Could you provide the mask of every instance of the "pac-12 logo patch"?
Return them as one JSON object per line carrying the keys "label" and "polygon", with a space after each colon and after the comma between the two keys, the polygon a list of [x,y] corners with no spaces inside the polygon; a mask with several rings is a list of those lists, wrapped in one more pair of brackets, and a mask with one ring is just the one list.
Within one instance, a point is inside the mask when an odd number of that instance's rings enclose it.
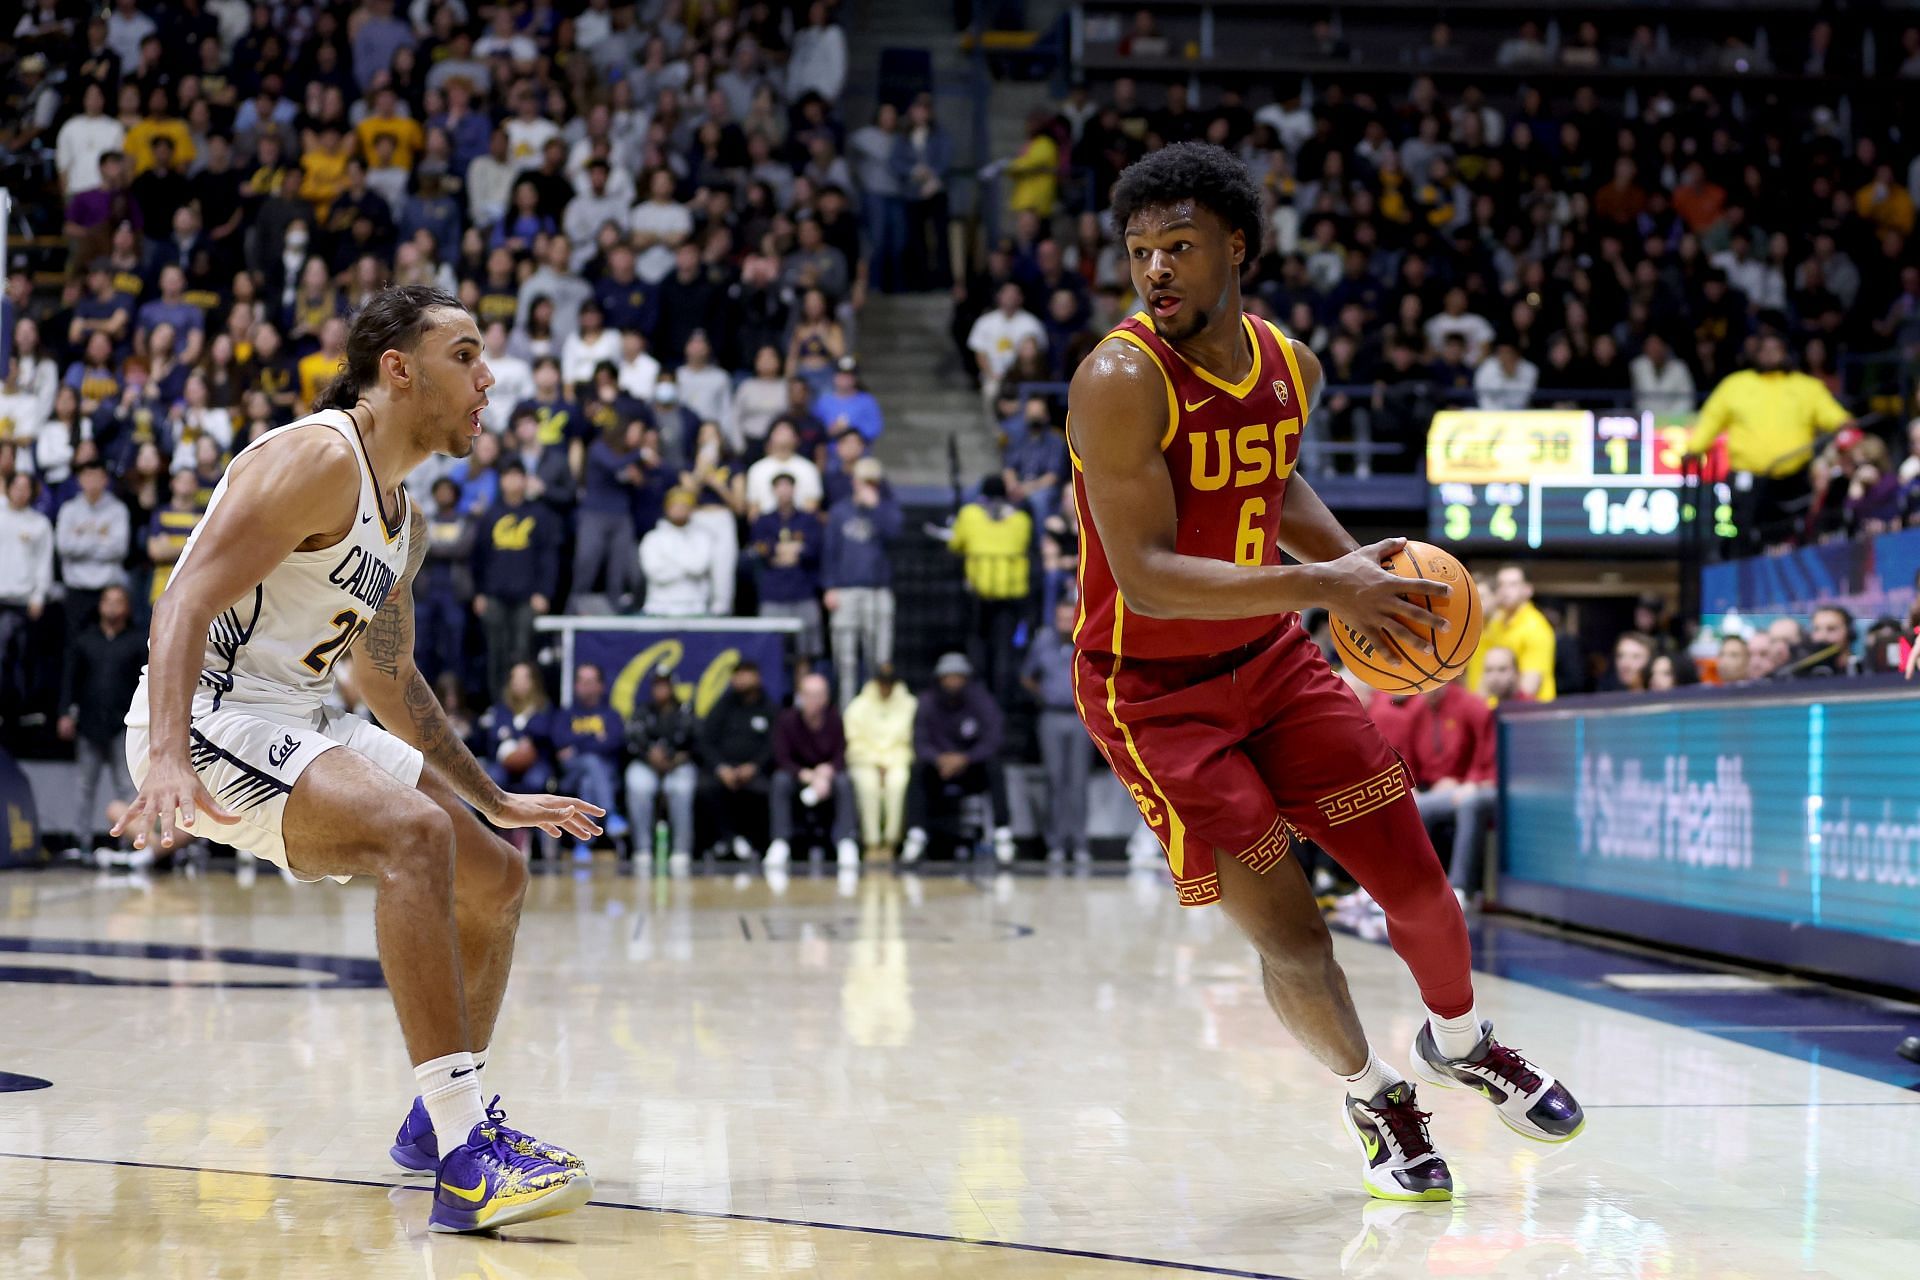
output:
{"label": "pac-12 logo patch", "polygon": [[271,766],[275,768],[281,768],[297,749],[298,743],[295,737],[290,733],[284,737],[283,741],[269,748],[267,752],[267,757]]}
{"label": "pac-12 logo patch", "polygon": [[1275,380],[1271,384],[1280,406],[1285,407],[1289,401],[1289,391],[1285,380]]}

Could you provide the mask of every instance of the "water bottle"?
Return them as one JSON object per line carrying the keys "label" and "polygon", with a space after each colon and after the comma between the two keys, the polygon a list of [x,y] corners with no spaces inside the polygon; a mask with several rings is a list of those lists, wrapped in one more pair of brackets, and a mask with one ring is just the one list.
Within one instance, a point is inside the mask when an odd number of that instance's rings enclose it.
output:
{"label": "water bottle", "polygon": [[653,837],[653,861],[656,874],[665,874],[669,857],[669,832],[668,823],[663,819],[655,821]]}

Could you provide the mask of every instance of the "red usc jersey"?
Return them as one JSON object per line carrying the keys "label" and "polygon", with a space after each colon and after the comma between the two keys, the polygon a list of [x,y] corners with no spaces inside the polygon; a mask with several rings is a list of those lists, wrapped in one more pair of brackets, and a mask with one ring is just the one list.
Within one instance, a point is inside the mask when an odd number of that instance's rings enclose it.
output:
{"label": "red usc jersey", "polygon": [[[1248,315],[1241,320],[1255,352],[1250,373],[1236,386],[1183,359],[1155,330],[1150,316],[1140,311],[1108,334],[1137,346],[1158,365],[1166,380],[1168,426],[1161,444],[1175,492],[1178,519],[1177,552],[1250,566],[1281,563],[1276,537],[1288,480],[1296,462],[1307,409],[1292,345],[1276,326]],[[1081,651],[1150,659],[1189,658],[1216,654],[1262,638],[1273,630],[1278,617],[1232,620],[1154,619],[1129,610],[1114,578],[1082,485],[1074,486],[1081,531],[1079,570],[1080,611],[1074,641]],[[1082,433],[1102,430],[1100,423],[1082,423]]]}

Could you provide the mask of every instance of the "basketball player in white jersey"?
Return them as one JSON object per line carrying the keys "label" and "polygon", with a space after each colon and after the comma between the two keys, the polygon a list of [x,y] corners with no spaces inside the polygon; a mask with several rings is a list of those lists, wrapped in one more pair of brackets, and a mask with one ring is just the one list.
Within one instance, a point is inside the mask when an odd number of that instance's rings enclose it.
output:
{"label": "basketball player in white jersey", "polygon": [[[480,1075],[508,976],[527,875],[525,857],[477,820],[469,804],[497,827],[538,827],[553,836],[594,837],[601,809],[565,796],[503,794],[459,740],[414,664],[411,583],[427,551],[425,521],[400,483],[429,454],[468,455],[493,381],[473,317],[450,295],[411,285],[377,294],[352,322],[344,370],[321,395],[316,413],[260,438],[235,458],[185,547],[153,615],[148,666],[127,715],[129,767],[141,790],[120,824],[142,848],[156,825],[162,847],[172,847],[177,831],[212,836],[284,866],[301,880],[366,875],[376,880],[375,921],[380,959],[421,1089],[392,1153],[404,1166],[437,1173],[431,1228],[475,1232],[563,1212],[586,1202],[593,1187],[578,1156],[507,1127],[504,1113],[483,1103]],[[385,730],[326,708],[335,666],[358,642],[355,681]]]}

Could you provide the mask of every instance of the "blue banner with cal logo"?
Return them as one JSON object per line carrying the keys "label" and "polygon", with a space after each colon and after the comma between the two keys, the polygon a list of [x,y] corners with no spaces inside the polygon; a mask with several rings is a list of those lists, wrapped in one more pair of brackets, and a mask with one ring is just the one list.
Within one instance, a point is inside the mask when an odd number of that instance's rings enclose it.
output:
{"label": "blue banner with cal logo", "polygon": [[7,753],[0,751],[0,812],[5,819],[4,840],[0,842],[0,868],[39,865],[44,859],[33,793],[23,772]]}
{"label": "blue banner with cal logo", "polygon": [[765,627],[732,625],[703,627],[697,619],[680,625],[667,620],[622,619],[610,626],[603,620],[554,619],[549,626],[571,633],[564,689],[570,698],[573,672],[583,662],[599,666],[608,681],[612,706],[624,717],[630,716],[637,700],[644,700],[650,673],[663,665],[672,672],[681,700],[691,702],[697,714],[703,717],[726,689],[733,671],[744,659],[757,664],[769,701],[778,706],[789,693],[787,651],[791,629],[776,622]]}

